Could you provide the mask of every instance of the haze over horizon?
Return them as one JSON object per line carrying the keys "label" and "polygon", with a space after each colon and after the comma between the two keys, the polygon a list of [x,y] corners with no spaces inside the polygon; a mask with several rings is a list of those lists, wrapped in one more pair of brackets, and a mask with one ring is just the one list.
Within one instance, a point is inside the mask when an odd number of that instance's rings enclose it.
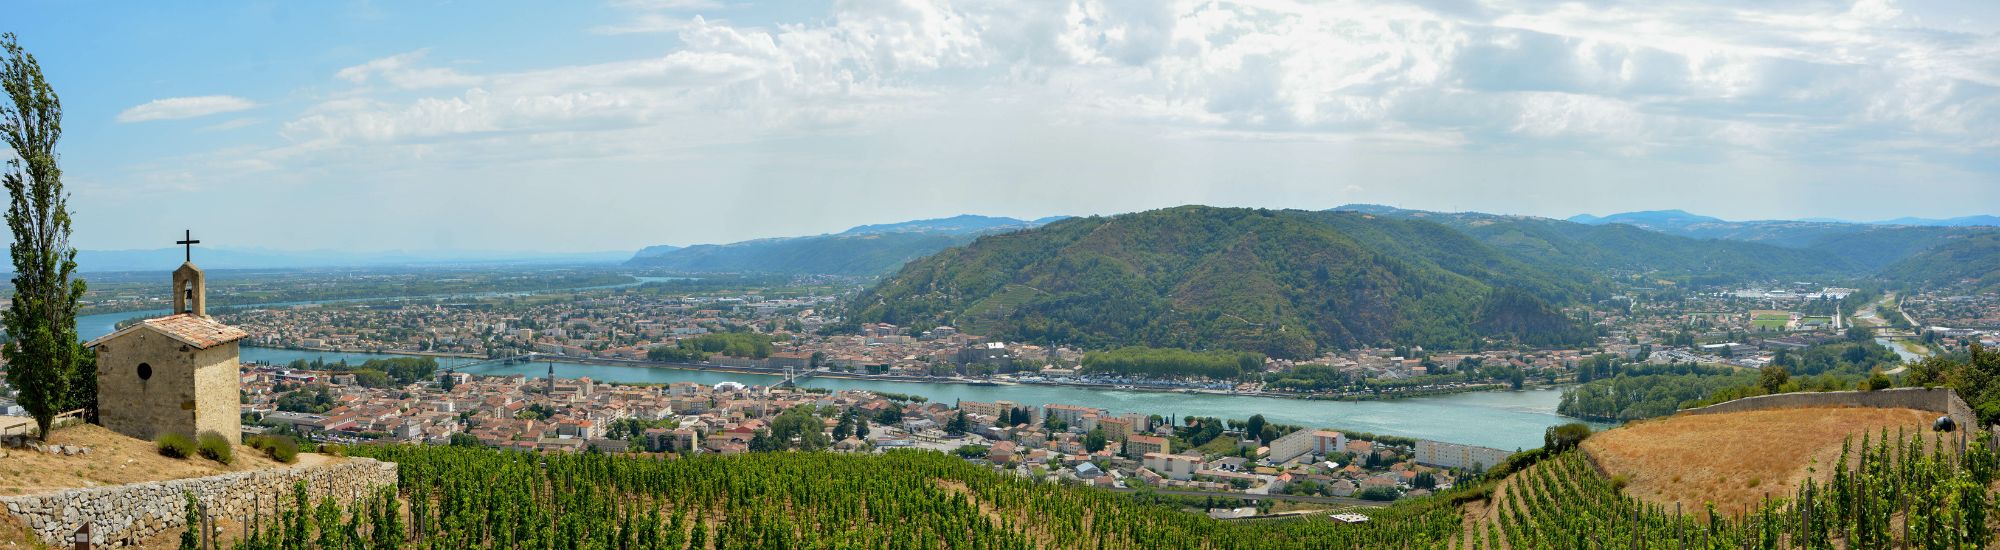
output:
{"label": "haze over horizon", "polygon": [[1035,5],[873,1],[755,5],[709,0],[622,0],[570,7],[508,2],[475,10],[447,4],[118,5],[29,2],[8,27],[39,60],[66,106],[62,158],[77,215],[76,246],[91,250],[162,249],[186,227],[212,247],[289,250],[482,250],[599,251],[838,232],[853,226],[968,213],[1019,218],[1120,213],[1186,204],[1321,209],[1352,203],[1554,217],[1672,208],[1732,220],[1835,218],[1860,221],[1993,214],[2000,186],[2000,5],[1891,0],[1597,5],[1505,0],[1334,4],[1087,2]]}

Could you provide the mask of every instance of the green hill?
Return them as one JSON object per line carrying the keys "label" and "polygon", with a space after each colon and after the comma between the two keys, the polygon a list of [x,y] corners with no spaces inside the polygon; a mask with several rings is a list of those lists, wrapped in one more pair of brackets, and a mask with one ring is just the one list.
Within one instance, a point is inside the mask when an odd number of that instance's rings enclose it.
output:
{"label": "green hill", "polygon": [[1948,240],[1932,248],[1912,255],[1884,269],[1881,276],[1896,282],[1913,285],[1938,287],[1964,285],[1974,291],[1983,292],[2000,291],[2000,233],[1989,232]]}
{"label": "green hill", "polygon": [[1789,247],[1746,241],[1690,238],[1618,223],[1596,225],[1528,216],[1508,216],[1478,213],[1441,213],[1370,206],[1343,206],[1334,210],[1364,212],[1375,215],[1429,221],[1449,226],[1524,261],[1554,271],[1571,270],[1588,273],[1682,280],[1694,283],[1724,283],[1798,277],[1844,276],[1859,277],[1871,272],[1865,265],[1827,250]]}
{"label": "green hill", "polygon": [[1590,334],[1551,305],[1575,298],[1587,285],[1519,260],[1440,225],[1357,214],[1254,210],[1190,206],[1109,217],[1072,218],[1037,229],[985,237],[912,263],[857,297],[851,307],[856,320],[921,326],[957,325],[971,332],[1015,340],[1107,347],[1126,345],[1253,350],[1277,357],[1309,357],[1324,348],[1397,343],[1439,348],[1472,347],[1486,337],[1545,345],[1587,341]]}

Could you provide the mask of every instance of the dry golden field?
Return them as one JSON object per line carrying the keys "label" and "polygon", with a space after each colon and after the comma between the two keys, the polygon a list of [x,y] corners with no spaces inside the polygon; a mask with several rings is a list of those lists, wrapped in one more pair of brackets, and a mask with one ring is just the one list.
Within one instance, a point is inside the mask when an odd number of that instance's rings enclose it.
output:
{"label": "dry golden field", "polygon": [[1849,408],[1795,408],[1706,415],[1682,415],[1631,424],[1595,435],[1584,442],[1583,449],[1607,476],[1628,476],[1627,494],[1671,507],[1677,501],[1689,512],[1703,511],[1705,502],[1714,501],[1719,512],[1732,515],[1757,506],[1766,497],[1789,497],[1808,476],[1824,481],[1830,474],[1829,464],[1838,459],[1843,440],[1852,437],[1858,442],[1864,433],[1879,434],[1881,430],[1926,431],[1939,413],[1909,409]]}

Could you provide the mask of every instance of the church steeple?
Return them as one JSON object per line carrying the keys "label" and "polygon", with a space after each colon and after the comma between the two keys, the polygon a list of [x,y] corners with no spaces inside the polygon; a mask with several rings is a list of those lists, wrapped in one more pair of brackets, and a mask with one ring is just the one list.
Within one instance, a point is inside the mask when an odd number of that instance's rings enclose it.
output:
{"label": "church steeple", "polygon": [[185,234],[184,239],[175,243],[185,247],[185,263],[174,272],[172,277],[174,297],[172,314],[188,314],[205,318],[205,274],[191,262],[191,246],[200,242],[191,238],[191,230]]}

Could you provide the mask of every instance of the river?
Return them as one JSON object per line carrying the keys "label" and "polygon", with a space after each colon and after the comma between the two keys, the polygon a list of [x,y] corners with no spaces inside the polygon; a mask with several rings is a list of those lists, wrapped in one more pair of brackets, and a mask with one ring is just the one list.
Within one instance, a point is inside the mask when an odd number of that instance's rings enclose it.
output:
{"label": "river", "polygon": [[[1491,391],[1377,401],[1318,401],[1262,397],[1133,391],[1037,385],[975,386],[965,384],[814,378],[802,383],[807,387],[876,390],[924,396],[936,402],[1007,400],[1030,405],[1057,403],[1102,407],[1117,413],[1133,412],[1166,416],[1207,416],[1238,420],[1260,413],[1273,422],[1360,431],[1508,449],[1540,447],[1544,428],[1575,420],[1555,413],[1561,390]],[[691,382],[710,384],[727,381],[764,386],[780,380],[775,376],[632,366],[555,363],[557,375],[563,378],[587,377],[600,382],[652,383]],[[405,357],[397,354],[323,352],[243,346],[242,360],[283,365],[297,359],[359,363],[374,358]],[[163,315],[164,309],[79,316],[78,332],[85,341],[110,333],[118,322],[131,318]],[[544,376],[548,368],[546,363],[480,366],[474,374]],[[476,361],[471,359],[438,357],[439,365],[448,368]]]}
{"label": "river", "polygon": [[[851,389],[874,390],[921,395],[935,402],[1010,400],[1017,403],[1037,405],[1056,403],[1101,407],[1115,412],[1242,419],[1260,413],[1273,422],[1353,430],[1508,449],[1540,447],[1545,427],[1575,420],[1554,413],[1562,391],[1555,389],[1472,392],[1440,396],[1370,401],[1319,401],[1262,397],[1115,390],[1043,385],[976,386],[964,384],[821,378],[810,378],[800,385],[838,390]],[[733,381],[749,385],[768,385],[781,380],[777,376],[617,365],[590,365],[554,362],[558,378],[588,377],[595,381],[646,383],[695,382],[705,384]],[[473,374],[545,376],[549,367],[547,362],[477,367]]]}

